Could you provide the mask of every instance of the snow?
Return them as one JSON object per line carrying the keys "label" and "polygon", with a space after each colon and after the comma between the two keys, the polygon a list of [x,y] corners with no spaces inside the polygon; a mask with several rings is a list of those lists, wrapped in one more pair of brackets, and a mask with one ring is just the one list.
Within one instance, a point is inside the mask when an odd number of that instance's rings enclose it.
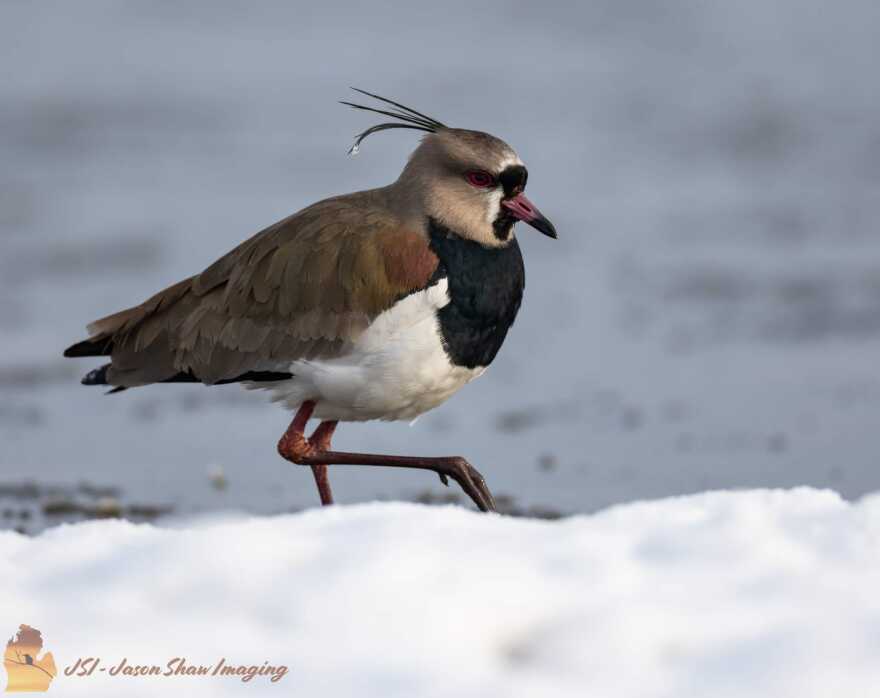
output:
{"label": "snow", "polygon": [[880,683],[880,498],[871,494],[851,504],[832,491],[803,488],[710,493],[629,504],[553,522],[481,515],[459,508],[381,502],[265,518],[234,516],[172,522],[162,527],[118,521],[96,521],[55,527],[32,539],[12,532],[0,533],[0,593],[7,636],[23,622],[40,629],[60,671],[80,657],[98,657],[109,666],[124,656],[132,663],[164,665],[176,656],[190,663],[283,664],[289,671],[275,684],[263,675],[244,683],[237,677],[163,677],[57,676],[65,695],[150,695],[453,696],[593,696],[612,697],[865,695]]}

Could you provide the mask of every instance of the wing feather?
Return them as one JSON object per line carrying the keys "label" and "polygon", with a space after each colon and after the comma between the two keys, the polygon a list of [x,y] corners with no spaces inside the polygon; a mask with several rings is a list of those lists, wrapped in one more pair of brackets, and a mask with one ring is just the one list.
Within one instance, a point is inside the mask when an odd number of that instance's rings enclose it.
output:
{"label": "wing feather", "polygon": [[404,296],[427,285],[438,264],[423,231],[404,226],[384,205],[387,195],[380,189],[322,201],[265,229],[196,275],[172,286],[138,305],[90,324],[91,338],[68,349],[67,355],[111,355],[113,363],[106,374],[111,385],[134,386],[165,380],[180,372],[190,372],[203,382],[212,383],[254,371],[267,370],[301,359],[326,358],[344,353],[374,318]]}

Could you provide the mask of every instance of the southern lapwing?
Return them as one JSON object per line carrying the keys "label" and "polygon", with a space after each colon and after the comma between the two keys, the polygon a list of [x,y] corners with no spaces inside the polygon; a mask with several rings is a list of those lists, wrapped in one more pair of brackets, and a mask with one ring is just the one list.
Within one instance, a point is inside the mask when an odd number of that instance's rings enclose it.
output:
{"label": "southern lapwing", "polygon": [[[90,337],[65,350],[66,357],[110,356],[110,362],[84,376],[82,384],[114,386],[112,392],[155,383],[195,382],[211,385],[239,382],[250,388],[264,388],[296,414],[278,444],[279,454],[293,463],[311,466],[323,505],[333,503],[326,465],[337,464],[415,468],[435,471],[446,485],[453,477],[481,510],[495,510],[493,498],[480,473],[461,457],[413,457],[330,451],[332,435],[339,421],[410,420],[437,406],[486,370],[496,355],[521,305],[525,272],[513,225],[520,220],[555,239],[555,228],[524,195],[528,171],[509,144],[485,132],[453,128],[397,102],[357,90],[383,103],[381,109],[347,102],[348,106],[389,116],[395,121],[374,125],[356,136],[353,153],[371,133],[400,127],[427,132],[395,182],[384,187],[329,198],[309,206],[256,234],[203,271],[163,290],[141,304],[89,324]],[[311,417],[322,421],[309,438],[304,433]]]}

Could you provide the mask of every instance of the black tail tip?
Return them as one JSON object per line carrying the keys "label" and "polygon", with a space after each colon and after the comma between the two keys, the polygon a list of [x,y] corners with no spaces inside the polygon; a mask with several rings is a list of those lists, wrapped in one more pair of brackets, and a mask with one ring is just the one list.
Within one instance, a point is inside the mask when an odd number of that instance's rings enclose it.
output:
{"label": "black tail tip", "polygon": [[111,346],[107,340],[95,341],[87,339],[79,342],[65,349],[63,355],[68,358],[99,356],[109,355]]}
{"label": "black tail tip", "polygon": [[82,356],[99,356],[102,354],[95,349],[95,344],[87,339],[85,340],[71,345],[64,350],[64,356],[69,359],[73,359]]}
{"label": "black tail tip", "polygon": [[89,372],[82,378],[81,383],[84,385],[107,385],[107,372],[111,365],[110,362],[100,367]]}

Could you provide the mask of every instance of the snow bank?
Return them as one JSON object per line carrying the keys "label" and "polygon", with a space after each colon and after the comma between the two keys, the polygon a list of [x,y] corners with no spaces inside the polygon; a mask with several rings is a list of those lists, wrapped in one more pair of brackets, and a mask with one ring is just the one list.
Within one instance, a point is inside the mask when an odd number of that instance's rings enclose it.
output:
{"label": "snow bank", "polygon": [[[176,529],[109,521],[63,526],[35,538],[0,533],[0,635],[11,636],[21,622],[39,628],[60,672],[51,690],[64,695],[126,695],[469,696],[792,696],[865,695],[880,688],[880,502],[878,495],[851,505],[829,491],[802,489],[708,494],[614,507],[599,514],[552,522],[485,516],[458,509],[387,503],[335,508],[273,518],[200,521]],[[167,666],[168,661],[183,656],[187,665],[213,667],[222,656],[226,665],[287,666],[287,673],[275,683],[265,674],[246,682],[235,676],[112,676],[100,670],[82,678],[62,673],[80,657],[99,657],[107,670],[126,656],[129,664]]]}

